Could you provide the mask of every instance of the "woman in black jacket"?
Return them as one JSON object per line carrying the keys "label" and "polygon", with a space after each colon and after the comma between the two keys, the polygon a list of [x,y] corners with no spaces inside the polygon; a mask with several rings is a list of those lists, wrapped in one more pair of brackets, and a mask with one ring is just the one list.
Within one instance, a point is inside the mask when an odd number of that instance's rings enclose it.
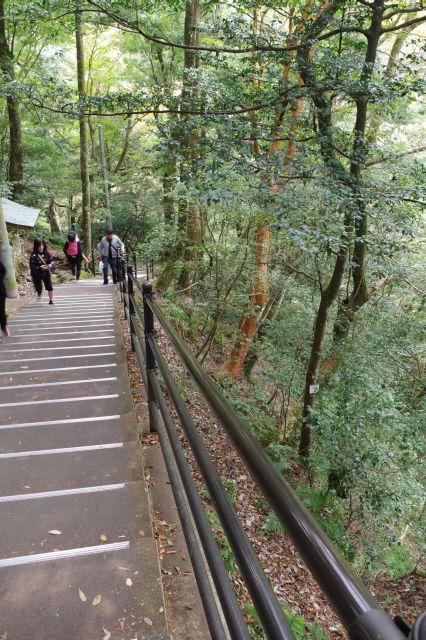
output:
{"label": "woman in black jacket", "polygon": [[6,337],[11,335],[7,326],[6,303],[6,289],[4,283],[4,278],[6,274],[6,269],[0,261],[0,323],[2,335]]}
{"label": "woman in black jacket", "polygon": [[72,272],[73,276],[75,276],[77,281],[80,279],[81,267],[83,258],[87,264],[89,262],[88,258],[83,254],[81,241],[77,239],[75,232],[70,232],[67,237],[67,240],[64,245],[63,250],[67,259]]}
{"label": "woman in black jacket", "polygon": [[42,283],[48,293],[49,301],[49,305],[53,305],[53,289],[51,277],[51,269],[53,265],[53,261],[51,255],[48,250],[45,241],[41,238],[35,238],[33,249],[30,259],[30,269],[32,278],[38,297],[40,298],[42,294]]}

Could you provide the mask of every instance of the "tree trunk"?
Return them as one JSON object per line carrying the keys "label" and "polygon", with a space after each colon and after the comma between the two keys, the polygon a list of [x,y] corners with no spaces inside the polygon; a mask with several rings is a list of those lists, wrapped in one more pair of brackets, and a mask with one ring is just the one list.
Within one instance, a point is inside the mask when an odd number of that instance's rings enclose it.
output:
{"label": "tree trunk", "polygon": [[[310,356],[305,379],[301,433],[299,445],[299,456],[308,457],[310,451],[311,431],[309,423],[309,415],[315,403],[315,392],[312,386],[316,384],[329,310],[337,297],[344,273],[348,250],[347,241],[351,228],[355,226],[355,242],[352,260],[355,264],[353,275],[354,288],[349,300],[348,307],[357,305],[364,297],[369,295],[365,279],[365,241],[367,229],[367,214],[361,191],[361,175],[366,153],[365,136],[369,100],[368,93],[368,85],[372,75],[376,58],[384,6],[375,4],[372,14],[365,57],[360,79],[361,89],[355,98],[356,110],[356,118],[353,133],[352,157],[350,168],[350,184],[353,190],[355,215],[346,215],[340,250],[335,263],[333,274],[327,287],[322,293],[315,324]],[[347,185],[344,169],[336,162],[331,137],[331,105],[322,93],[313,98],[318,111],[319,127],[322,134],[321,148],[326,164],[331,168],[335,168]],[[301,50],[298,55],[301,62],[301,75],[305,82],[313,83],[314,79],[311,64],[306,50]]]}
{"label": "tree trunk", "polygon": [[93,161],[97,161],[97,142],[96,138],[97,132],[97,128],[96,123],[94,123],[92,118],[87,117],[87,124],[90,137],[90,145],[91,157]]}
{"label": "tree trunk", "polygon": [[162,183],[163,185],[163,199],[164,221],[166,228],[173,228],[175,221],[175,204],[173,196],[171,195],[174,185],[174,181],[176,177],[176,163],[174,158],[167,160],[164,165],[164,170]]}
{"label": "tree trunk", "polygon": [[[192,283],[196,267],[193,261],[198,255],[198,246],[201,240],[201,225],[199,208],[197,203],[192,203],[188,188],[185,193],[179,198],[176,242],[170,253],[166,264],[157,280],[156,285],[158,290],[165,291],[176,278],[181,288],[189,287],[188,283]],[[183,157],[180,168],[180,181],[185,187],[189,181],[194,155],[194,149],[198,136],[198,131],[188,116],[182,115],[179,124],[180,131],[176,132],[176,138],[179,142],[179,153]],[[182,111],[190,107],[198,94],[198,81],[195,73],[199,66],[199,56],[197,51],[186,49],[184,55],[184,67],[181,100]],[[201,3],[197,0],[187,0],[185,12],[184,37],[184,44],[188,46],[198,46],[200,41],[199,36],[199,29],[201,9]],[[163,200],[166,221],[170,210],[166,211],[166,206],[172,206],[167,190],[171,185],[167,174]]]}
{"label": "tree trunk", "polygon": [[181,289],[188,289],[194,284],[196,271],[199,260],[201,240],[202,235],[201,230],[201,225],[200,206],[192,197],[188,204],[187,213],[186,244],[184,254],[184,263],[182,272],[179,283]]}
{"label": "tree trunk", "polygon": [[[276,111],[272,131],[272,141],[269,147],[268,156],[272,157],[281,151],[280,130],[285,113],[290,107],[290,122],[288,139],[283,156],[283,167],[289,167],[296,153],[296,145],[294,141],[294,135],[300,124],[299,119],[301,115],[304,103],[302,97],[297,99],[291,104],[285,99]],[[221,371],[227,371],[233,380],[241,370],[251,345],[262,310],[257,309],[254,314],[250,311],[251,303],[249,303],[249,310],[241,320],[236,342],[229,357],[221,367]],[[262,286],[266,300],[268,288],[268,274],[267,263],[269,251],[269,232],[265,235],[266,223],[261,219],[256,232],[256,254],[265,254],[266,258],[262,267]],[[257,127],[256,116],[255,112],[249,112],[252,128],[252,149],[256,156],[262,152],[256,135]],[[306,10],[303,14],[303,20],[299,22],[293,32],[293,20],[291,19],[289,27],[289,43],[295,34],[301,31],[308,14]],[[258,11],[255,7],[253,14],[253,36],[255,37],[262,33],[262,24],[258,19]],[[282,69],[283,82],[288,83],[291,72],[291,62],[287,61]],[[272,196],[284,187],[279,180],[267,185]],[[255,69],[252,80],[253,89],[256,90],[261,82]],[[258,279],[259,273],[256,265],[253,290],[259,286]],[[249,373],[256,362],[250,356],[246,371]],[[254,69],[257,61],[257,54],[253,53],[252,58]],[[305,82],[299,72],[297,82],[301,85]],[[310,9],[310,0],[306,4],[306,9]]]}
{"label": "tree trunk", "polygon": [[[368,103],[368,96],[357,101],[357,119],[354,130],[353,159],[351,165],[351,173],[355,180],[355,196],[358,206],[359,214],[355,224],[355,232],[356,236],[352,260],[355,264],[353,271],[353,287],[349,301],[349,307],[352,315],[367,302],[370,296],[366,278],[366,263],[367,247],[366,242],[368,231],[368,216],[363,199],[360,193],[361,175],[367,149],[365,140],[366,134]],[[366,87],[371,79],[377,53],[378,44],[380,36],[383,8],[378,7],[374,10],[366,54],[361,80]],[[397,35],[391,51],[386,72],[391,75],[394,70],[403,45],[412,29]],[[375,127],[376,132],[379,124],[376,120]]]}
{"label": "tree trunk", "polygon": [[[21,122],[19,102],[16,97],[9,95],[7,98],[7,106],[9,125],[9,157],[7,178],[11,186],[11,194],[13,200],[23,191],[23,179],[24,175],[23,160],[22,127]],[[13,62],[13,56],[8,43],[6,34],[4,4],[4,0],[0,0],[0,66],[5,83],[14,82],[15,76]]]}
{"label": "tree trunk", "polygon": [[278,315],[280,309],[287,291],[287,283],[284,284],[280,281],[280,286],[276,285],[265,309],[262,318],[244,362],[244,372],[247,378],[250,378],[254,367],[258,359],[258,355],[256,346],[267,334],[267,329],[268,323],[273,322],[277,319]]}
{"label": "tree trunk", "polygon": [[50,224],[51,232],[57,234],[61,234],[61,230],[58,217],[58,213],[56,204],[54,199],[52,198],[49,203],[48,215],[48,219]]}
{"label": "tree trunk", "polygon": [[[82,190],[82,216],[81,220],[82,226],[82,235],[85,251],[90,253],[91,249],[91,225],[90,202],[90,187],[88,157],[88,121],[87,116],[81,113],[79,119],[80,143],[80,167]],[[82,13],[78,8],[75,12],[75,30],[76,42],[77,64],[77,70],[78,92],[81,99],[85,95],[85,90],[84,51],[83,43],[82,26]],[[84,107],[80,106],[80,111]]]}
{"label": "tree trunk", "polygon": [[353,287],[349,298],[344,300],[339,308],[334,330],[334,336],[336,341],[346,338],[354,315],[368,300],[370,296],[367,283],[366,272],[366,265],[368,222],[368,215],[361,190],[361,176],[367,150],[365,136],[366,138],[367,117],[369,100],[368,95],[368,84],[371,78],[375,63],[382,19],[383,7],[374,9],[363,69],[361,75],[361,95],[355,100],[357,109],[353,135],[352,158],[350,168],[355,205],[357,214],[355,221],[355,239],[352,260],[353,265],[352,274]]}
{"label": "tree trunk", "polygon": [[[188,288],[193,283],[198,261],[199,251],[199,246],[201,242],[201,222],[199,205],[189,196],[187,200],[186,213],[181,208],[181,215],[185,216],[185,221],[182,220],[185,231],[183,266],[179,280],[179,288]],[[199,56],[197,51],[186,49],[184,59],[184,73],[181,103],[183,109],[189,107],[198,96],[198,79],[195,72],[199,67]],[[194,148],[199,136],[198,128],[185,116],[182,120],[182,125],[185,129],[182,136],[184,159],[181,168],[181,181],[187,184],[191,171],[193,161],[196,155]],[[185,20],[184,43],[190,46],[199,46],[200,42],[199,31],[201,8],[201,3],[197,0],[187,0],[186,5]]]}
{"label": "tree trunk", "polygon": [[309,456],[311,437],[311,431],[309,423],[309,414],[314,405],[315,395],[315,390],[311,387],[317,383],[317,376],[327,324],[329,311],[337,297],[344,273],[348,249],[347,242],[347,233],[351,224],[349,216],[345,221],[344,229],[345,229],[340,250],[335,263],[334,270],[327,288],[322,292],[319,306],[315,322],[310,356],[306,372],[303,403],[303,412],[300,441],[299,446],[299,455],[305,457]]}
{"label": "tree trunk", "polygon": [[160,274],[156,282],[156,287],[159,292],[164,292],[169,288],[174,280],[179,279],[182,273],[182,268],[181,264],[185,250],[185,237],[187,220],[188,206],[187,194],[182,194],[179,200],[177,226],[176,237],[176,241],[171,251],[168,261]]}
{"label": "tree trunk", "polygon": [[241,370],[249,348],[255,333],[258,321],[266,301],[268,290],[268,279],[267,269],[269,253],[269,238],[270,236],[269,225],[265,222],[258,224],[256,231],[256,244],[254,278],[250,298],[249,306],[240,323],[236,341],[231,353],[228,358],[223,364],[220,371],[225,372],[234,380]]}
{"label": "tree trunk", "polygon": [[129,148],[130,139],[130,135],[134,126],[131,118],[129,117],[126,124],[125,135],[122,151],[115,167],[113,170],[113,173],[117,173],[120,171],[124,164]]}

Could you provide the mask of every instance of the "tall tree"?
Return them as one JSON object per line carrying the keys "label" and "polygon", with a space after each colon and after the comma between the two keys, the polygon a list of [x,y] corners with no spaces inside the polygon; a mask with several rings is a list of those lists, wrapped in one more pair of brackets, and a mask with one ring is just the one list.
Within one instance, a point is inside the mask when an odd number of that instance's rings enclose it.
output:
{"label": "tall tree", "polygon": [[[188,183],[191,176],[193,162],[196,156],[195,148],[199,137],[199,131],[197,126],[190,118],[183,116],[181,137],[184,159],[181,166],[181,180],[187,187],[180,204],[180,223],[185,234],[183,262],[183,267],[179,282],[181,288],[189,288],[193,283],[198,260],[199,248],[201,241],[201,220],[199,203],[189,192]],[[186,49],[184,56],[184,72],[181,102],[182,108],[186,109],[193,105],[198,96],[198,81],[199,53],[193,49]],[[200,45],[200,26],[201,4],[200,0],[187,0],[185,13],[184,44],[192,47]]]}
{"label": "tall tree", "polygon": [[[83,104],[80,104],[79,126],[80,136],[80,165],[82,196],[82,219],[81,217],[83,242],[86,251],[90,253],[91,247],[91,223],[90,200],[90,188],[89,163],[88,159],[89,155],[88,132],[88,118],[85,114],[85,108]],[[76,44],[78,93],[81,101],[86,93],[84,59],[84,48],[82,26],[83,28],[82,12],[79,6],[75,11],[75,32]]]}
{"label": "tall tree", "polygon": [[[170,220],[173,211],[169,194],[175,170],[176,155],[180,155],[180,182],[183,188],[178,203],[177,228],[177,240],[164,268],[157,281],[157,288],[164,291],[168,288],[177,274],[176,264],[182,262],[178,278],[180,288],[187,289],[193,282],[197,264],[201,239],[201,218],[199,204],[190,192],[190,182],[193,164],[196,156],[196,145],[199,137],[199,133],[197,125],[192,117],[187,115],[181,115],[179,122],[172,128],[177,144],[168,144],[167,159],[164,171],[164,200],[166,220]],[[200,30],[201,2],[197,0],[187,0],[185,5],[184,40],[185,50],[180,104],[181,110],[185,111],[193,107],[198,96],[198,83],[199,53],[190,47],[197,47],[200,43]]]}
{"label": "tall tree", "polygon": [[[253,278],[248,304],[241,318],[235,343],[228,357],[222,365],[221,371],[226,372],[233,380],[240,373],[253,341],[260,321],[263,315],[267,301],[269,286],[268,266],[270,246],[270,225],[263,212],[265,202],[259,202],[259,208],[262,212],[256,221],[255,238],[255,254]],[[264,179],[270,196],[270,204],[274,201],[275,197],[283,188],[283,173],[289,171],[289,167],[296,154],[295,134],[299,125],[304,102],[301,97],[296,97],[293,101],[283,97],[275,111],[271,131],[270,143],[267,149],[265,162],[270,163],[272,167],[276,166],[278,157],[282,154],[282,169],[277,176],[271,177],[267,172]],[[303,24],[307,17],[307,10],[312,3],[308,0],[301,19],[295,29],[293,20],[294,10],[290,11],[290,18],[288,22],[288,42],[303,30]],[[257,118],[255,112],[250,112],[249,115],[252,126],[252,150],[256,157],[260,156],[262,149],[257,137]],[[255,7],[253,13],[252,29],[254,39],[263,35],[263,23],[265,12],[259,17],[259,8]],[[255,93],[262,83],[258,73],[258,54],[252,53],[253,68],[252,85]],[[282,69],[282,82],[289,83],[295,54],[286,59]],[[284,147],[280,136],[284,119],[289,111],[288,135]],[[298,84],[304,83],[298,74]],[[261,197],[265,198],[263,188]]]}
{"label": "tall tree", "polygon": [[348,171],[338,159],[337,161],[333,138],[332,111],[332,98],[319,86],[307,47],[302,48],[298,54],[300,73],[305,83],[313,91],[313,101],[317,111],[321,150],[325,164],[343,184],[352,191],[352,202],[347,205],[344,217],[342,236],[333,271],[327,286],[322,289],[320,303],[314,325],[314,331],[305,380],[299,454],[304,457],[309,456],[311,437],[310,413],[315,403],[316,386],[329,312],[331,307],[337,298],[345,270],[351,234],[355,237],[352,253],[352,264],[353,290],[349,300],[349,307],[354,310],[365,304],[369,297],[365,269],[367,230],[367,213],[366,204],[362,190],[362,171],[366,161],[367,147],[366,135],[368,108],[373,96],[370,83],[373,75],[386,7],[383,0],[375,0],[369,7],[371,14],[368,27],[364,32],[366,42],[364,59],[358,83],[350,93],[355,105],[355,120],[352,137],[352,146]]}
{"label": "tall tree", "polygon": [[[11,192],[12,198],[17,198],[23,189],[24,165],[22,135],[22,128],[19,99],[10,92],[7,96],[7,107],[9,127],[9,159],[7,176],[11,186]],[[0,0],[0,65],[5,83],[11,83],[15,80],[15,76],[13,54],[8,42],[6,30],[5,8],[5,4],[4,0]]]}

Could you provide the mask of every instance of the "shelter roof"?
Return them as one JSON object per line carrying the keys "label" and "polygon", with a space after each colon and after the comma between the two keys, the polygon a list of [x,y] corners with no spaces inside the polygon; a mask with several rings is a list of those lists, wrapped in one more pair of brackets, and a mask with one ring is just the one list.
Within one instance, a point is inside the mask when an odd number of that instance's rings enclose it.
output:
{"label": "shelter roof", "polygon": [[2,198],[6,223],[11,225],[29,228],[33,228],[37,222],[38,218],[40,214],[40,210],[35,208],[29,207],[10,200],[5,198]]}

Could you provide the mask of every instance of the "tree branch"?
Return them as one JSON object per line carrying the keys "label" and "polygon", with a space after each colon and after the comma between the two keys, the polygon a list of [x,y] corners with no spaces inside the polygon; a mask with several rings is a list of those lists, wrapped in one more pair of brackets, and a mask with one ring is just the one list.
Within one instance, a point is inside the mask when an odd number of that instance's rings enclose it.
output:
{"label": "tree branch", "polygon": [[373,158],[367,161],[364,165],[367,167],[386,162],[389,160],[391,160],[422,152],[426,151],[426,144],[423,144],[393,155],[382,158]]}
{"label": "tree branch", "polygon": [[405,8],[407,9],[398,8],[391,12],[383,16],[383,20],[388,20],[396,15],[399,15],[412,13],[416,13],[422,10],[422,6],[416,6],[418,7]]}
{"label": "tree branch", "polygon": [[37,103],[37,107],[53,112],[77,117],[82,115],[93,116],[116,117],[114,116],[149,115],[174,114],[181,115],[207,116],[238,115],[253,111],[258,111],[263,109],[272,107],[279,103],[279,100],[270,103],[253,105],[232,110],[224,110],[210,111],[191,109],[184,110],[178,109],[147,109],[137,110],[131,109],[123,111],[110,112],[96,111],[91,110],[85,111],[73,111],[51,107],[42,103]]}
{"label": "tree branch", "polygon": [[332,30],[315,38],[306,40],[298,44],[290,45],[283,47],[268,45],[258,45],[251,47],[237,49],[225,47],[216,47],[188,45],[168,40],[168,39],[157,37],[144,31],[137,25],[124,19],[118,15],[109,11],[93,0],[86,0],[92,5],[98,8],[99,11],[107,15],[121,26],[138,33],[146,39],[161,45],[179,49],[210,52],[216,54],[223,53],[242,54],[258,52],[284,52],[295,51],[307,46],[311,46],[315,43],[343,33],[360,33],[368,38],[368,30],[358,27],[345,27]]}
{"label": "tree branch", "polygon": [[409,26],[417,24],[421,24],[421,23],[426,21],[426,15],[424,15],[406,22],[396,25],[392,27],[381,29],[381,34],[393,32],[401,30]]}

